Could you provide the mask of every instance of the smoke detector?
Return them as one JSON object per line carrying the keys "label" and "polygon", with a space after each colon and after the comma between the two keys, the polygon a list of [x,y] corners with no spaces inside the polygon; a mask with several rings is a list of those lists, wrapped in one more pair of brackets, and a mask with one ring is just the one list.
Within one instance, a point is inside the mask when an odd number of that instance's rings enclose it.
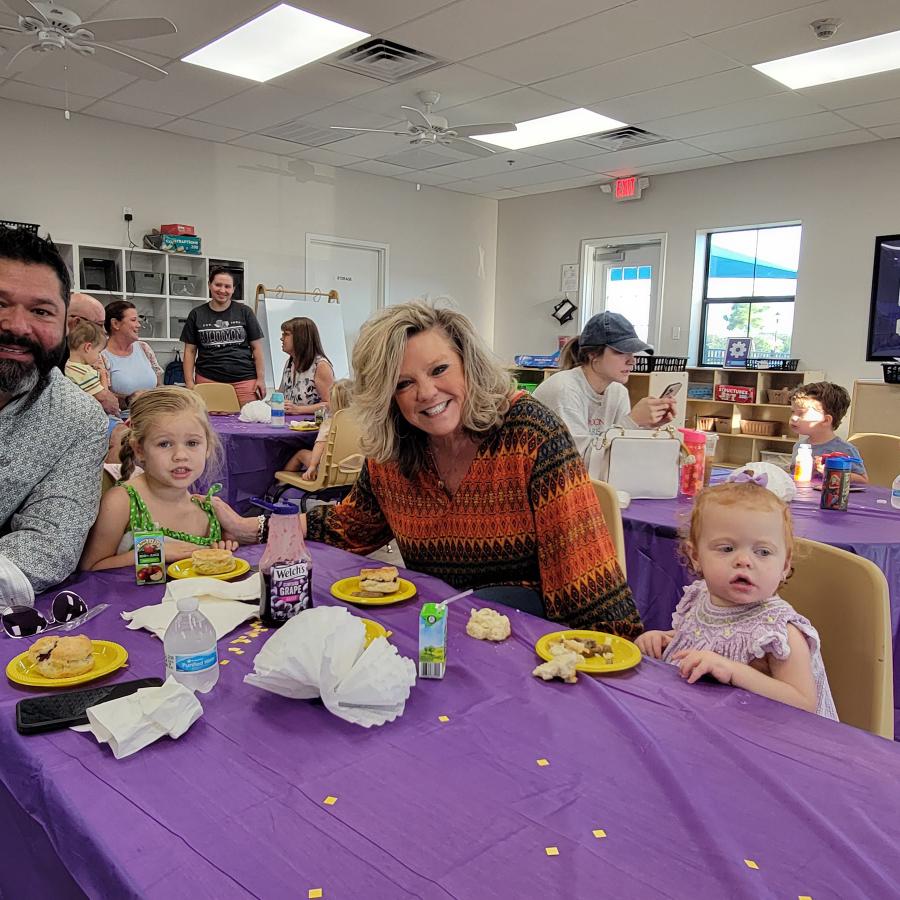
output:
{"label": "smoke detector", "polygon": [[841,25],[842,20],[835,18],[825,18],[811,22],[810,26],[818,39],[823,41],[831,39]]}

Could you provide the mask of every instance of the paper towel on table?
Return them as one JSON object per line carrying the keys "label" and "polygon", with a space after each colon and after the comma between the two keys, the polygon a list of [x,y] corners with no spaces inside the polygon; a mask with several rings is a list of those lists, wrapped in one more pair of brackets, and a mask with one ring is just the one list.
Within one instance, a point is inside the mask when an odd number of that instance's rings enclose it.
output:
{"label": "paper towel on table", "polygon": [[244,405],[241,409],[239,418],[240,422],[271,424],[271,408],[265,401],[259,400],[254,400]]}
{"label": "paper towel on table", "polygon": [[[261,575],[257,573],[242,582],[230,583],[211,578],[199,577],[172,581],[168,583],[165,595],[160,603],[121,613],[129,629],[136,630],[144,627],[162,640],[166,629],[177,613],[177,600],[183,597],[196,596],[201,601],[200,609],[213,625],[218,640],[258,614],[258,600],[262,587]],[[240,602],[242,599],[255,601],[253,603]]]}
{"label": "paper towel on table", "polygon": [[161,687],[144,688],[129,696],[99,704],[86,710],[90,729],[99,743],[108,743],[117,759],[127,757],[163,736],[178,739],[203,713],[202,706],[193,693],[170,676]]}
{"label": "paper towel on table", "polygon": [[403,713],[410,689],[415,682],[416,668],[412,660],[399,656],[396,649],[383,638],[377,638],[366,648],[364,622],[341,607],[318,607],[298,613],[266,642],[254,661],[254,672],[245,676],[245,682],[280,695],[296,699],[307,699],[320,696],[330,712],[348,721],[367,727],[392,721]]}

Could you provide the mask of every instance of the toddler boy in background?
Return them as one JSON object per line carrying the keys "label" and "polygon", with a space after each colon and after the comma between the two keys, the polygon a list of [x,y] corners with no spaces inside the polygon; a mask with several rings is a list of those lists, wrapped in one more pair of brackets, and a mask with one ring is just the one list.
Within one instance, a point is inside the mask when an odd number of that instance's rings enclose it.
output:
{"label": "toddler boy in background", "polygon": [[[109,380],[108,373],[102,362],[101,353],[106,347],[107,337],[103,329],[91,321],[82,320],[69,331],[67,339],[69,358],[65,365],[64,373],[73,383],[91,396],[95,396],[101,392],[109,389]],[[121,435],[125,426],[117,417],[109,415],[108,434],[110,449],[105,462],[118,462]]]}
{"label": "toddler boy in background", "polygon": [[[801,437],[794,445],[792,451],[792,467],[796,460],[799,446],[804,443],[810,443],[817,472],[821,472],[821,456],[827,453],[840,453],[848,456],[859,457],[859,452],[852,444],[836,436],[835,429],[840,425],[850,406],[850,396],[842,386],[828,382],[814,382],[802,385],[793,391],[790,398],[791,406],[790,428]],[[860,483],[869,482],[863,463],[852,463],[851,482]]]}

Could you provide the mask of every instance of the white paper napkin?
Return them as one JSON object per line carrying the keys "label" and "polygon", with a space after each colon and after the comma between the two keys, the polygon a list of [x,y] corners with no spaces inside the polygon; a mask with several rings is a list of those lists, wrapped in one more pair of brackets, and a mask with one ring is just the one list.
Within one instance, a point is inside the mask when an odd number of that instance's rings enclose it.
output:
{"label": "white paper napkin", "polygon": [[226,582],[212,578],[202,577],[175,580],[168,583],[164,597],[160,603],[121,613],[129,629],[135,630],[144,628],[162,639],[166,629],[177,613],[177,599],[195,595],[200,601],[200,609],[213,625],[218,640],[258,614],[258,606],[241,600],[258,601],[262,587],[262,577],[258,572],[242,582]]}
{"label": "white paper napkin", "polygon": [[243,405],[238,419],[243,422],[271,424],[271,408],[265,401],[259,400],[255,400]]}
{"label": "white paper napkin", "polygon": [[161,687],[144,688],[129,696],[99,704],[86,710],[90,729],[99,743],[108,743],[117,759],[129,756],[163,736],[178,739],[203,713],[203,708],[193,693],[170,676]]}

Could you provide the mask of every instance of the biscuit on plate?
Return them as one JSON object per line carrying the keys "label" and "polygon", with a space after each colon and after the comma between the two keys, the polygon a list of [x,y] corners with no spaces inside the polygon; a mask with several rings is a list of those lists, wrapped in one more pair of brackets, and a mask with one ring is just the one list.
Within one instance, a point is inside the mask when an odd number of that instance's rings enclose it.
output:
{"label": "biscuit on plate", "polygon": [[40,675],[50,678],[69,677],[85,673],[94,667],[93,644],[87,636],[77,636],[59,637],[49,636],[37,639],[27,652],[28,656],[34,663],[34,667]]}

